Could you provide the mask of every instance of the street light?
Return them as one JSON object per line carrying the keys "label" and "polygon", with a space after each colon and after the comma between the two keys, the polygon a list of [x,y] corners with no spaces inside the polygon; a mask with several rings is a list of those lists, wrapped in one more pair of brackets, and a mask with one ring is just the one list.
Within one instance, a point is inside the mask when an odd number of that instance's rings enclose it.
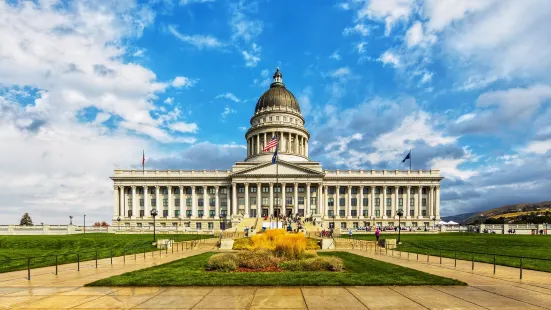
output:
{"label": "street light", "polygon": [[[220,229],[223,231],[225,231],[225,219],[226,215],[225,213],[221,213],[219,214],[220,222]],[[222,223],[224,223],[224,229],[222,229]]]}
{"label": "street light", "polygon": [[120,223],[121,219],[120,216],[117,218],[119,231],[120,231]]}
{"label": "street light", "polygon": [[85,225],[86,214],[84,214],[84,233],[85,235],[86,223]]}
{"label": "street light", "polygon": [[432,219],[433,221],[433,231],[435,228],[435,222],[436,218],[434,215]]}
{"label": "street light", "polygon": [[156,233],[155,218],[158,214],[158,211],[156,209],[152,209],[150,213],[153,218],[154,230],[154,238],[153,242],[156,243]]}
{"label": "street light", "polygon": [[400,238],[401,236],[401,218],[403,215],[404,214],[402,209],[398,209],[397,214],[399,218],[398,233],[399,231],[398,240],[398,244],[401,244]]}

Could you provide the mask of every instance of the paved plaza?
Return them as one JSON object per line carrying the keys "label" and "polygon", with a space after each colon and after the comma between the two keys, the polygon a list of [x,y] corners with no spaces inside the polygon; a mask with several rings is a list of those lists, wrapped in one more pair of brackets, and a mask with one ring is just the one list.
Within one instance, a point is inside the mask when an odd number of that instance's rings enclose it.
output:
{"label": "paved plaza", "polygon": [[99,260],[97,269],[94,261],[81,263],[80,271],[76,271],[76,264],[60,265],[59,274],[55,276],[55,266],[31,270],[31,280],[26,280],[27,270],[0,274],[0,307],[4,309],[57,309],[64,308],[87,309],[285,309],[492,309],[551,309],[551,277],[547,273],[524,270],[524,280],[518,280],[518,269],[498,266],[497,276],[493,276],[493,265],[476,263],[475,271],[471,272],[471,262],[459,261],[456,269],[451,259],[444,259],[441,266],[438,257],[429,257],[430,264],[426,264],[426,256],[422,256],[419,261],[412,254],[409,261],[404,253],[400,259],[396,251],[394,256],[374,255],[371,251],[347,250],[353,253],[438,275],[454,278],[468,283],[469,287],[434,287],[430,286],[414,287],[289,287],[136,287],[82,287],[87,283],[103,278],[172,261],[209,251],[208,248],[160,255],[148,253],[140,255],[114,258],[112,266],[109,259]]}

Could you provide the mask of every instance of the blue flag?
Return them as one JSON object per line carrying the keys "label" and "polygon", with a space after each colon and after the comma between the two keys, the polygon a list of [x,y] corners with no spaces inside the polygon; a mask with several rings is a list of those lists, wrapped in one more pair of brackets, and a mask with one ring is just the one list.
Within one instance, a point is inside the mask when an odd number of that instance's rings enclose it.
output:
{"label": "blue flag", "polygon": [[276,149],[272,158],[272,164],[275,164],[277,161],[278,152],[278,148],[276,145]]}
{"label": "blue flag", "polygon": [[403,160],[402,162],[404,162],[409,159],[411,160],[410,156],[411,154],[411,150]]}

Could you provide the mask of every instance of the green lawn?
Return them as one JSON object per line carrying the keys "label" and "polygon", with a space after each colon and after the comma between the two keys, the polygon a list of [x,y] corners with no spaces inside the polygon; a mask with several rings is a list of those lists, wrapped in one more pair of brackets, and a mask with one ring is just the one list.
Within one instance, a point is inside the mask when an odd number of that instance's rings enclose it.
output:
{"label": "green lawn", "polygon": [[[110,257],[112,251],[113,256],[119,256],[123,254],[143,253],[145,251],[149,251],[153,248],[151,244],[153,240],[153,234],[128,235],[124,234],[117,235],[113,234],[80,234],[76,235],[52,236],[0,236],[0,273],[25,269],[27,268],[27,258],[31,256],[31,268],[41,267],[55,265],[55,255],[58,255],[58,263],[60,264],[78,261],[76,253],[80,253],[80,261],[93,260],[98,249],[98,258]],[[176,241],[183,241],[209,237],[204,235],[163,235],[157,234],[157,239],[172,239]]]}
{"label": "green lawn", "polygon": [[415,270],[383,262],[344,252],[318,252],[321,256],[330,255],[339,257],[344,260],[346,272],[223,272],[205,271],[205,267],[209,257],[216,253],[211,252],[194,256],[169,263],[104,279],[88,284],[86,286],[258,286],[328,286],[351,285],[367,286],[388,285],[465,285],[465,283],[455,280],[432,275]]}
{"label": "green lawn", "polygon": [[[440,249],[443,249],[442,256],[452,258],[456,254],[458,259],[468,260],[472,259],[472,254],[457,251],[487,253],[489,254],[474,254],[474,260],[480,262],[493,263],[495,253],[496,255],[496,264],[500,265],[518,267],[520,266],[520,258],[506,257],[502,255],[530,257],[534,258],[551,259],[551,235],[544,236],[520,235],[479,234],[475,233],[446,233],[431,235],[417,235],[404,233],[401,237],[402,245],[398,247],[403,251],[408,251],[414,253],[436,255],[440,255]],[[551,260],[544,260],[530,259],[524,258],[522,268],[551,272]],[[353,237],[365,240],[375,240],[375,235],[356,235]],[[391,235],[382,233],[380,238],[398,239],[398,235]]]}

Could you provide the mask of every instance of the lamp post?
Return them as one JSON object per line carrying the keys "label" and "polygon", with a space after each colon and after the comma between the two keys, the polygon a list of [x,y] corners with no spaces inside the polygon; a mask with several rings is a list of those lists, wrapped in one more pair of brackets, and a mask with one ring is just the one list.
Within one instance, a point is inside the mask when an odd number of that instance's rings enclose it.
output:
{"label": "lamp post", "polygon": [[73,216],[69,216],[70,220],[70,225],[72,225],[72,220]]}
{"label": "lamp post", "polygon": [[121,220],[120,215],[117,219],[118,223],[118,228],[120,232],[120,222]]}
{"label": "lamp post", "polygon": [[434,215],[432,219],[433,221],[433,231],[435,228],[435,222],[436,218]]}
{"label": "lamp post", "polygon": [[545,228],[545,235],[547,235],[548,234],[547,229],[547,225],[549,224],[545,223],[544,222]]}
{"label": "lamp post", "polygon": [[182,225],[182,220],[181,216],[178,216],[178,217],[180,224],[180,228]]}
{"label": "lamp post", "polygon": [[84,235],[86,231],[86,225],[85,221],[86,217],[86,214],[84,214],[84,227],[83,225],[84,229]]}
{"label": "lamp post", "polygon": [[[220,222],[220,230],[225,231],[225,219],[226,215],[225,213],[221,213],[219,214]],[[224,223],[224,229],[222,229],[222,223]]]}
{"label": "lamp post", "polygon": [[402,209],[398,209],[397,214],[399,218],[398,233],[399,231],[398,240],[398,244],[401,244],[400,238],[401,236],[401,218],[403,215],[404,214]]}
{"label": "lamp post", "polygon": [[156,243],[156,231],[155,218],[158,214],[158,211],[156,209],[152,209],[150,213],[153,218],[154,234],[154,238],[153,242]]}

